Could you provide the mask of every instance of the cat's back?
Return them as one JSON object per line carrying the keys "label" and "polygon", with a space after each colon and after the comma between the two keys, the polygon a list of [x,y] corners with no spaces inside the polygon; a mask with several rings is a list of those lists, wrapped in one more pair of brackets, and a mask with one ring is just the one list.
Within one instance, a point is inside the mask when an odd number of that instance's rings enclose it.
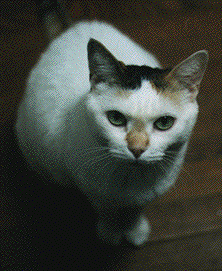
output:
{"label": "cat's back", "polygon": [[74,44],[82,44],[84,48],[84,52],[86,52],[87,43],[91,37],[99,41],[119,60],[123,62],[128,65],[132,64],[137,65],[145,65],[153,67],[157,66],[159,64],[153,55],[145,50],[125,34],[110,24],[104,22],[94,21],[85,21],[77,24],[61,37],[69,40],[73,39]]}
{"label": "cat's back", "polygon": [[126,64],[143,65],[154,67],[159,65],[156,59],[149,53],[125,35],[109,24],[103,22],[93,21],[84,21],[76,24],[67,31],[53,41],[48,48],[42,55],[37,64],[32,71],[29,77],[26,92],[26,96],[27,102],[30,96],[33,102],[33,94],[40,102],[46,100],[48,105],[50,101],[53,103],[60,101],[60,106],[72,104],[83,95],[88,92],[90,88],[89,79],[89,73],[87,53],[87,45],[90,38],[93,38],[101,42],[118,60],[122,61]]}

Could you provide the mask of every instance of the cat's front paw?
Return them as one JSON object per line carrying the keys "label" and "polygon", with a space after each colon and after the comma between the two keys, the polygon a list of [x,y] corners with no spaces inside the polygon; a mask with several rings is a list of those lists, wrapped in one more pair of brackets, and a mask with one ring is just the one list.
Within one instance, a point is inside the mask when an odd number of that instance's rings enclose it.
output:
{"label": "cat's front paw", "polygon": [[151,229],[151,227],[149,223],[147,218],[142,214],[139,218],[135,225],[134,224],[133,228],[125,232],[126,239],[131,243],[136,246],[140,246],[147,242]]}

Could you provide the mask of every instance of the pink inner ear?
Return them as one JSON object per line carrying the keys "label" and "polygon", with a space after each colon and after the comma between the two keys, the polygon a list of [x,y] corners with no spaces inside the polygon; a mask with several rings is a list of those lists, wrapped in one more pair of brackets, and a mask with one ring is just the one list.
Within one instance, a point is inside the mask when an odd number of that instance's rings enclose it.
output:
{"label": "pink inner ear", "polygon": [[195,85],[197,87],[199,87],[202,77],[202,75],[197,71],[192,74],[193,75],[188,75],[184,76],[179,74],[174,77],[178,79],[177,80],[182,84],[186,86],[185,87],[189,88],[190,90],[195,89]]}
{"label": "pink inner ear", "polygon": [[173,77],[178,80],[181,84],[188,88],[192,91],[192,89],[198,89],[199,86],[206,68],[208,57],[207,53],[204,51],[200,51],[192,55],[187,59],[174,68],[172,72],[172,77]]}

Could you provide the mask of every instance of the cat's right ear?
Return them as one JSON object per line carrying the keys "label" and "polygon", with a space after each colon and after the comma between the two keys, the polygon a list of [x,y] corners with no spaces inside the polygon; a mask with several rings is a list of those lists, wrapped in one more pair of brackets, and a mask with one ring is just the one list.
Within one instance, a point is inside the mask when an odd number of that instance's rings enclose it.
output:
{"label": "cat's right ear", "polygon": [[167,76],[169,80],[176,79],[177,83],[178,82],[187,89],[190,90],[190,94],[191,92],[193,99],[197,96],[199,88],[201,82],[207,66],[208,60],[208,53],[206,50],[202,50],[193,54],[185,60],[176,66]]}
{"label": "cat's right ear", "polygon": [[94,39],[90,39],[88,43],[87,49],[88,51],[88,60],[90,75],[90,81],[92,86],[94,86],[99,83],[102,82],[108,83],[110,85],[121,85],[121,81],[123,78],[123,72],[124,64],[123,64],[116,59],[101,43]]}

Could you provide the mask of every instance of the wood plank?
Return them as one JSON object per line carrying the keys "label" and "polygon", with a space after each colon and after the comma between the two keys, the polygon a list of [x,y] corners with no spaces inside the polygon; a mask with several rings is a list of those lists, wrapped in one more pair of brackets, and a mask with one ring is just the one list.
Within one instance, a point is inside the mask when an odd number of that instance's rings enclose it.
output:
{"label": "wood plank", "polygon": [[199,234],[205,232],[209,232],[215,230],[222,230],[222,194],[218,194],[213,196],[196,198],[187,200],[183,200],[173,201],[166,203],[152,203],[148,205],[146,209],[146,213],[152,226],[152,230],[150,238],[150,241],[155,241],[163,239],[172,239],[188,236],[195,234]]}
{"label": "wood plank", "polygon": [[159,271],[191,271],[195,270],[202,271],[217,271],[222,270],[222,257],[221,259],[222,251],[222,231],[214,232],[204,235],[197,235],[190,237],[173,240],[165,242],[152,242],[142,249],[124,254],[118,265],[112,271],[142,271],[146,270]]}
{"label": "wood plank", "polygon": [[181,173],[178,179],[173,187],[164,195],[157,199],[158,202],[171,201],[175,199],[182,199],[198,197],[206,195],[206,196],[211,194],[222,193],[222,170],[221,166],[222,164],[222,160],[221,156],[216,158],[208,159],[209,158],[204,159],[204,160],[186,163],[185,164]]}

